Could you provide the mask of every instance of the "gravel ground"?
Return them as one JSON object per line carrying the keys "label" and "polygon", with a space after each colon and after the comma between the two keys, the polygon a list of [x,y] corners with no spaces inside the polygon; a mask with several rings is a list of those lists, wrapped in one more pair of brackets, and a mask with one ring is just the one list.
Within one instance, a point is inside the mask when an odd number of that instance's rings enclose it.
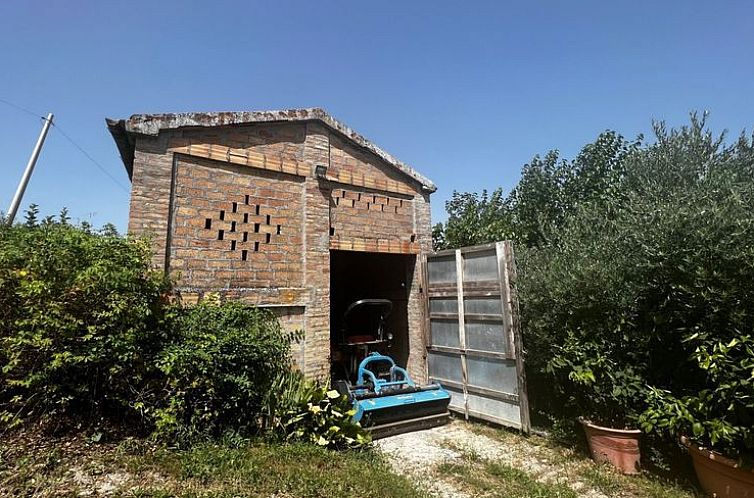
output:
{"label": "gravel ground", "polygon": [[375,444],[387,457],[395,472],[409,476],[433,496],[443,498],[472,496],[449,480],[445,479],[436,469],[442,462],[463,463],[471,455],[478,459],[498,462],[510,465],[525,471],[543,482],[565,482],[582,496],[590,498],[608,498],[604,495],[587,487],[570,473],[567,464],[552,457],[550,449],[524,438],[512,434],[508,437],[496,438],[483,432],[494,432],[483,427],[477,431],[472,424],[459,421],[453,421],[446,425],[426,430],[403,434],[378,440]]}

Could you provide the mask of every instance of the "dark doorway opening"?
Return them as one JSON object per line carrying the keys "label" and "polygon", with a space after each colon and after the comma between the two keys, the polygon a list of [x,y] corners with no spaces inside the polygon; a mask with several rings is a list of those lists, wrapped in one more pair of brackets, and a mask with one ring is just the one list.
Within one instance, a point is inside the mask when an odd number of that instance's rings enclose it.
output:
{"label": "dark doorway opening", "polygon": [[[330,254],[330,271],[331,375],[334,380],[346,379],[353,380],[354,367],[365,353],[375,351],[391,356],[399,366],[406,367],[409,354],[408,319],[408,297],[416,261],[415,255],[392,254],[332,250]],[[378,324],[384,308],[376,301],[373,306],[361,306],[358,317],[353,312],[346,321],[346,312],[353,303],[363,300],[388,300],[393,304],[389,314],[384,320],[383,341],[368,342],[368,336],[378,338]],[[347,338],[357,336],[365,343],[356,347]]]}

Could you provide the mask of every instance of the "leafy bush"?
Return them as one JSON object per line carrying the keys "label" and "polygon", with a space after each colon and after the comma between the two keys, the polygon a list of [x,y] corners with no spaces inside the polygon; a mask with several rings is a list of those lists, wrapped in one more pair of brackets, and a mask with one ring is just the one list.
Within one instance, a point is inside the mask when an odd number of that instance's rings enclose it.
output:
{"label": "leafy bush", "polygon": [[72,227],[63,213],[59,222],[46,218],[40,225],[37,208],[31,207],[25,224],[0,228],[0,360],[3,366],[0,381],[0,420],[6,427],[41,418],[57,423],[75,418],[87,425],[104,422],[129,423],[173,442],[186,442],[200,436],[234,435],[241,438],[266,433],[285,441],[304,441],[331,448],[350,448],[368,445],[369,437],[353,420],[349,401],[291,369],[290,344],[302,335],[285,333],[273,313],[234,302],[222,302],[214,295],[191,307],[168,303],[167,295],[170,286],[163,273],[150,270],[151,250],[148,241],[119,237],[112,226],[95,233],[89,226]]}
{"label": "leafy bush", "polygon": [[702,390],[678,389],[675,393],[665,389],[651,388],[649,396],[649,408],[641,415],[642,429],[648,432],[657,430],[673,435],[680,434],[690,436],[699,444],[713,448],[731,457],[742,456],[751,460],[754,456],[754,337],[750,334],[737,336],[725,343],[697,332],[685,341],[696,347],[692,356],[696,368],[704,372],[706,381]]}
{"label": "leafy bush", "polygon": [[193,307],[173,306],[167,314],[166,327],[171,341],[160,354],[156,364],[165,377],[165,394],[154,414],[158,434],[180,439],[200,434],[218,435],[229,429],[244,434],[257,433],[263,424],[265,401],[273,391],[273,380],[291,370],[290,343],[294,338],[284,332],[275,316],[268,311],[233,302],[220,304],[207,300]]}
{"label": "leafy bush", "polygon": [[[522,279],[529,351],[536,350],[532,364],[540,367],[546,363],[556,376],[559,391],[588,414],[612,423],[635,423],[653,400],[656,424],[645,424],[646,428],[665,425],[658,420],[660,406],[665,406],[664,416],[673,417],[669,405],[656,405],[657,393],[668,392],[681,397],[693,393],[699,402],[707,391],[723,397],[729,377],[711,377],[698,367],[700,354],[717,344],[742,343],[754,320],[754,241],[754,157],[751,140],[742,139],[729,147],[703,129],[703,122],[695,120],[691,126],[669,132],[657,127],[657,142],[626,157],[625,169],[611,198],[579,208],[557,233],[558,243],[530,251]],[[701,412],[709,422],[738,420],[732,424],[746,424],[747,418],[724,412],[732,405],[705,401]],[[743,393],[738,386],[727,390],[730,398]],[[733,431],[740,445],[742,431]],[[701,338],[709,342],[706,346],[698,343]]]}
{"label": "leafy bush", "polygon": [[76,417],[85,421],[95,421],[102,416],[124,417],[135,414],[132,405],[154,374],[153,359],[159,350],[161,337],[154,332],[161,317],[163,296],[168,286],[162,274],[150,271],[151,250],[147,241],[119,237],[113,233],[102,234],[70,226],[64,212],[59,223],[49,219],[40,225],[36,221],[36,210],[32,208],[24,225],[0,228],[0,414],[3,424],[15,425],[26,419]]}
{"label": "leafy bush", "polygon": [[435,229],[435,239],[449,247],[506,237],[515,240],[519,267],[519,289],[530,398],[535,409],[567,415],[586,415],[610,425],[635,425],[641,420],[645,429],[693,435],[703,443],[751,454],[751,409],[750,372],[754,292],[754,139],[743,135],[730,144],[706,130],[704,120],[692,115],[691,124],[672,131],[657,123],[654,143],[630,142],[609,131],[590,144],[572,161],[559,160],[555,152],[526,164],[519,183],[503,202],[482,196],[456,195],[449,207],[449,222]]}
{"label": "leafy bush", "polygon": [[554,374],[559,380],[559,386],[566,386],[566,390],[562,391],[580,416],[584,416],[593,422],[612,427],[623,428],[632,423],[638,415],[637,409],[644,395],[644,379],[641,368],[631,364],[620,350],[620,345],[609,345],[604,342],[604,338],[595,340],[570,332],[562,345],[556,347],[555,352],[547,367],[547,371]]}
{"label": "leafy bush", "polygon": [[276,401],[269,404],[274,408],[274,421],[270,426],[271,434],[274,438],[290,442],[306,442],[333,449],[357,449],[367,447],[371,441],[371,435],[352,419],[356,411],[347,397],[325,385],[306,379],[298,372],[293,371],[279,377],[270,393],[276,393]]}

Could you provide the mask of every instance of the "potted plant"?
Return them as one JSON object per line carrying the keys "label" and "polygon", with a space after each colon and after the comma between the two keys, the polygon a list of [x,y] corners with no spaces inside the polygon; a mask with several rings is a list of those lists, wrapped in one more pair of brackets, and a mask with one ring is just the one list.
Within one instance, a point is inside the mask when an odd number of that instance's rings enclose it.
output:
{"label": "potted plant", "polygon": [[581,414],[579,421],[584,429],[593,461],[609,463],[624,474],[636,474],[640,472],[640,453],[639,442],[641,431],[636,428],[643,390],[643,379],[633,364],[625,358],[621,358],[625,350],[611,341],[598,338],[598,334],[588,335],[569,333],[563,344],[556,349],[556,353],[548,367],[552,373],[566,375],[571,385],[571,399]]}
{"label": "potted plant", "polygon": [[692,347],[690,376],[701,374],[702,385],[695,389],[688,389],[675,393],[669,390],[653,389],[649,391],[648,407],[641,417],[642,428],[647,431],[663,432],[679,438],[690,454],[699,481],[704,491],[713,496],[720,497],[754,498],[754,371],[754,336],[740,333],[722,340],[707,334],[696,333],[685,339]]}

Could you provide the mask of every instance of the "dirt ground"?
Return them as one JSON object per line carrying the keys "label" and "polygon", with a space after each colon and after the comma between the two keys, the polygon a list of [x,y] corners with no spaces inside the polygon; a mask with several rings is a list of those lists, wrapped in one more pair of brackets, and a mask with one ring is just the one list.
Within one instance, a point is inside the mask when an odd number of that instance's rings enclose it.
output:
{"label": "dirt ground", "polygon": [[630,477],[623,476],[604,466],[598,466],[574,449],[555,445],[543,437],[525,437],[515,432],[496,429],[483,425],[455,420],[441,427],[399,435],[379,440],[374,444],[386,455],[393,470],[397,473],[409,476],[432,496],[446,498],[457,497],[496,496],[496,484],[477,486],[485,480],[478,469],[490,464],[515,469],[517,475],[541,484],[547,491],[534,494],[525,491],[519,496],[577,496],[591,498],[624,497],[679,497],[696,496],[696,492],[680,488],[674,484],[658,482],[650,476]]}
{"label": "dirt ground", "polygon": [[[458,421],[454,421],[449,424],[431,429],[399,435],[379,440],[375,443],[381,451],[386,454],[393,469],[398,473],[409,475],[418,481],[433,496],[445,498],[474,496],[473,490],[465,489],[455,482],[445,478],[438,468],[441,464],[454,463],[462,464],[470,460],[501,461],[535,475],[544,480],[559,479],[560,468],[546,460],[541,454],[541,448],[524,443],[512,444],[482,433],[470,424]],[[593,498],[603,498],[607,495],[591,490],[585,490],[583,483],[573,483],[573,488],[577,491],[585,491],[581,496]]]}

